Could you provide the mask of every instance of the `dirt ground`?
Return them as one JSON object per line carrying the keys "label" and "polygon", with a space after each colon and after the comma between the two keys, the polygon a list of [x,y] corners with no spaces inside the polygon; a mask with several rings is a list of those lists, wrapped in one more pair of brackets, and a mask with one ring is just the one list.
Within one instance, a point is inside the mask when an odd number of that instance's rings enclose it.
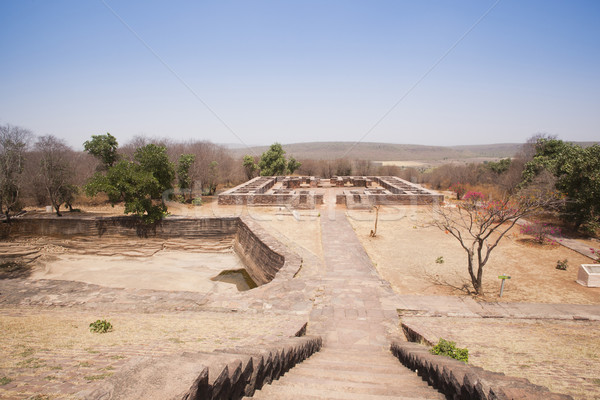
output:
{"label": "dirt ground", "polygon": [[402,317],[402,322],[415,323],[436,337],[456,342],[458,347],[469,348],[469,364],[513,376],[525,377],[535,384],[546,386],[552,391],[571,395],[577,399],[600,399],[600,372],[597,368],[600,362],[600,321],[574,321],[478,318],[426,317]]}
{"label": "dirt ground", "polygon": [[[375,213],[367,211],[350,211],[348,215],[357,235],[383,278],[389,281],[399,294],[452,295],[464,294],[461,288],[470,281],[466,266],[466,253],[457,240],[435,227],[429,226],[432,216],[430,208],[424,206],[388,207],[380,211],[376,238],[368,235],[374,227]],[[521,235],[517,226],[500,243],[493,251],[484,271],[483,287],[486,295],[483,299],[490,301],[587,304],[600,304],[600,288],[587,288],[575,283],[580,264],[594,263],[591,259],[560,245],[539,245],[532,243],[528,236]],[[506,274],[512,277],[506,283],[503,297],[499,299],[500,281],[497,276]],[[557,260],[568,260],[568,269],[564,271],[556,269]],[[436,262],[440,256],[444,263]]]}
{"label": "dirt ground", "polygon": [[[126,363],[139,357],[178,354],[185,351],[210,351],[238,346],[261,346],[290,335],[289,326],[285,320],[292,318],[265,314],[238,314],[211,312],[192,312],[149,314],[118,312],[101,312],[36,308],[0,308],[0,399],[26,399],[44,393],[43,399],[65,399],[97,382],[108,378],[121,369]],[[101,334],[89,332],[89,324],[99,319],[106,319],[114,326],[113,331]]]}

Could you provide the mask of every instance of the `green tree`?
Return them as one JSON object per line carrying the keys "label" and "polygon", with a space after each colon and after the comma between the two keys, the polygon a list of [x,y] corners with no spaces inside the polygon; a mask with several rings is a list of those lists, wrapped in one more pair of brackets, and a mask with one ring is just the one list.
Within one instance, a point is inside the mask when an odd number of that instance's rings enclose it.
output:
{"label": "green tree", "polygon": [[94,195],[100,192],[105,192],[113,205],[122,200],[125,204],[125,214],[134,213],[148,223],[153,223],[163,218],[168,211],[164,201],[163,193],[171,188],[175,173],[173,164],[168,160],[165,147],[149,144],[136,150],[134,154],[134,161],[123,160],[116,163],[113,167],[109,168],[105,175],[98,173],[89,181],[85,188],[88,195]]}
{"label": "green tree", "polygon": [[273,176],[284,175],[286,171],[287,163],[285,156],[285,152],[282,147],[280,143],[275,143],[270,146],[269,150],[262,154],[258,165],[260,169],[260,176]]}
{"label": "green tree", "polygon": [[297,161],[294,157],[290,157],[288,161],[288,163],[287,168],[290,174],[292,174],[298,169],[301,167],[301,163]]}
{"label": "green tree", "polygon": [[506,158],[498,161],[497,162],[491,161],[484,165],[489,169],[499,175],[507,171],[510,167],[511,163],[511,159],[510,158]]}
{"label": "green tree", "polygon": [[583,224],[597,225],[600,215],[600,144],[584,148],[580,146],[555,139],[540,138],[536,143],[536,152],[532,160],[527,163],[523,172],[523,179],[522,186],[532,185],[536,178],[546,172],[551,173],[556,179],[555,187],[568,197],[563,210],[563,218],[572,221],[577,229]]}
{"label": "green tree", "polygon": [[118,153],[117,155],[118,143],[116,138],[109,133],[105,135],[92,135],[92,139],[84,142],[84,150],[100,160],[102,164],[102,168],[106,170],[114,165],[118,160]]}
{"label": "green tree", "polygon": [[32,135],[28,130],[6,124],[0,127],[0,212],[4,214],[7,222],[10,222],[10,213],[20,210],[20,194],[23,181],[23,177],[25,154],[27,147]]}
{"label": "green tree", "polygon": [[[193,154],[183,154],[178,158],[177,171],[177,176],[179,187],[183,192],[184,200],[187,201],[191,201],[192,184],[193,184],[191,172],[191,168],[197,157]],[[190,195],[186,199],[185,193],[189,192]]]}
{"label": "green tree", "polygon": [[245,155],[243,159],[243,166],[246,176],[248,180],[253,179],[258,168],[258,166],[255,162],[254,157],[250,155]]}

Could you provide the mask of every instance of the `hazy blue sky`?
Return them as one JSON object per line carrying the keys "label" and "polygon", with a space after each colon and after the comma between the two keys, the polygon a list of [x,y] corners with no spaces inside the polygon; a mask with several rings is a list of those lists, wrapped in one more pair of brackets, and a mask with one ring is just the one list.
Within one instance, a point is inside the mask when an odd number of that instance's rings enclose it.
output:
{"label": "hazy blue sky", "polygon": [[261,144],[312,141],[363,141],[440,145],[522,142],[537,132],[553,133],[566,140],[587,141],[600,140],[600,1],[536,1],[518,0],[434,1],[118,1],[2,0],[0,6],[0,124],[8,123],[31,129],[36,134],[55,134],[79,149],[92,134],[111,133],[124,143],[136,135],[209,140],[220,143]]}

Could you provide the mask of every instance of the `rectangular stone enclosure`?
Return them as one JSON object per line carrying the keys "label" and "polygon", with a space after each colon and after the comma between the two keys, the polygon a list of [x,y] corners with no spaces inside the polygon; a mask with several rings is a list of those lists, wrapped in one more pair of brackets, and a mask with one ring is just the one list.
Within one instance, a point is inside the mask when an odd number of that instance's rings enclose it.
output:
{"label": "rectangular stone enclosure", "polygon": [[443,202],[443,195],[394,176],[338,176],[325,179],[312,176],[272,176],[268,177],[257,177],[222,193],[218,195],[218,204],[225,205],[288,206],[295,208],[313,209],[318,205],[323,204],[325,199],[329,198],[337,204],[344,205],[348,208],[369,208],[375,205],[408,205],[439,204]]}
{"label": "rectangular stone enclosure", "polygon": [[577,283],[587,287],[600,287],[600,264],[582,264],[578,272]]}

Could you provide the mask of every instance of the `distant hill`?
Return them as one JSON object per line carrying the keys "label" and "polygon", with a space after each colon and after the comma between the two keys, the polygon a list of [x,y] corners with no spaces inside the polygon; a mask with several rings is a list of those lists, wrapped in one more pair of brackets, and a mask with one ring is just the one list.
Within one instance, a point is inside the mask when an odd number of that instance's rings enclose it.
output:
{"label": "distant hill", "polygon": [[[506,143],[479,145],[441,146],[433,146],[368,142],[355,144],[354,142],[308,142],[304,143],[282,144],[287,155],[300,159],[330,160],[339,158],[360,159],[375,161],[418,161],[428,164],[436,164],[448,162],[479,162],[503,158],[512,157],[521,150],[523,143]],[[230,148],[233,155],[240,158],[246,154],[251,154],[259,156],[267,150],[269,146],[246,147]],[[592,145],[598,142],[572,142],[585,147]]]}
{"label": "distant hill", "polygon": [[[288,156],[293,156],[298,159],[335,159],[345,157],[351,159],[364,159],[374,161],[395,161],[399,160],[416,161],[437,161],[453,159],[458,160],[481,158],[504,158],[514,156],[523,144],[513,143],[465,146],[433,146],[398,144],[368,142],[355,144],[354,142],[308,142],[303,143],[284,144],[283,147]],[[260,155],[270,146],[258,146],[254,147],[230,149],[238,157],[248,154]]]}

